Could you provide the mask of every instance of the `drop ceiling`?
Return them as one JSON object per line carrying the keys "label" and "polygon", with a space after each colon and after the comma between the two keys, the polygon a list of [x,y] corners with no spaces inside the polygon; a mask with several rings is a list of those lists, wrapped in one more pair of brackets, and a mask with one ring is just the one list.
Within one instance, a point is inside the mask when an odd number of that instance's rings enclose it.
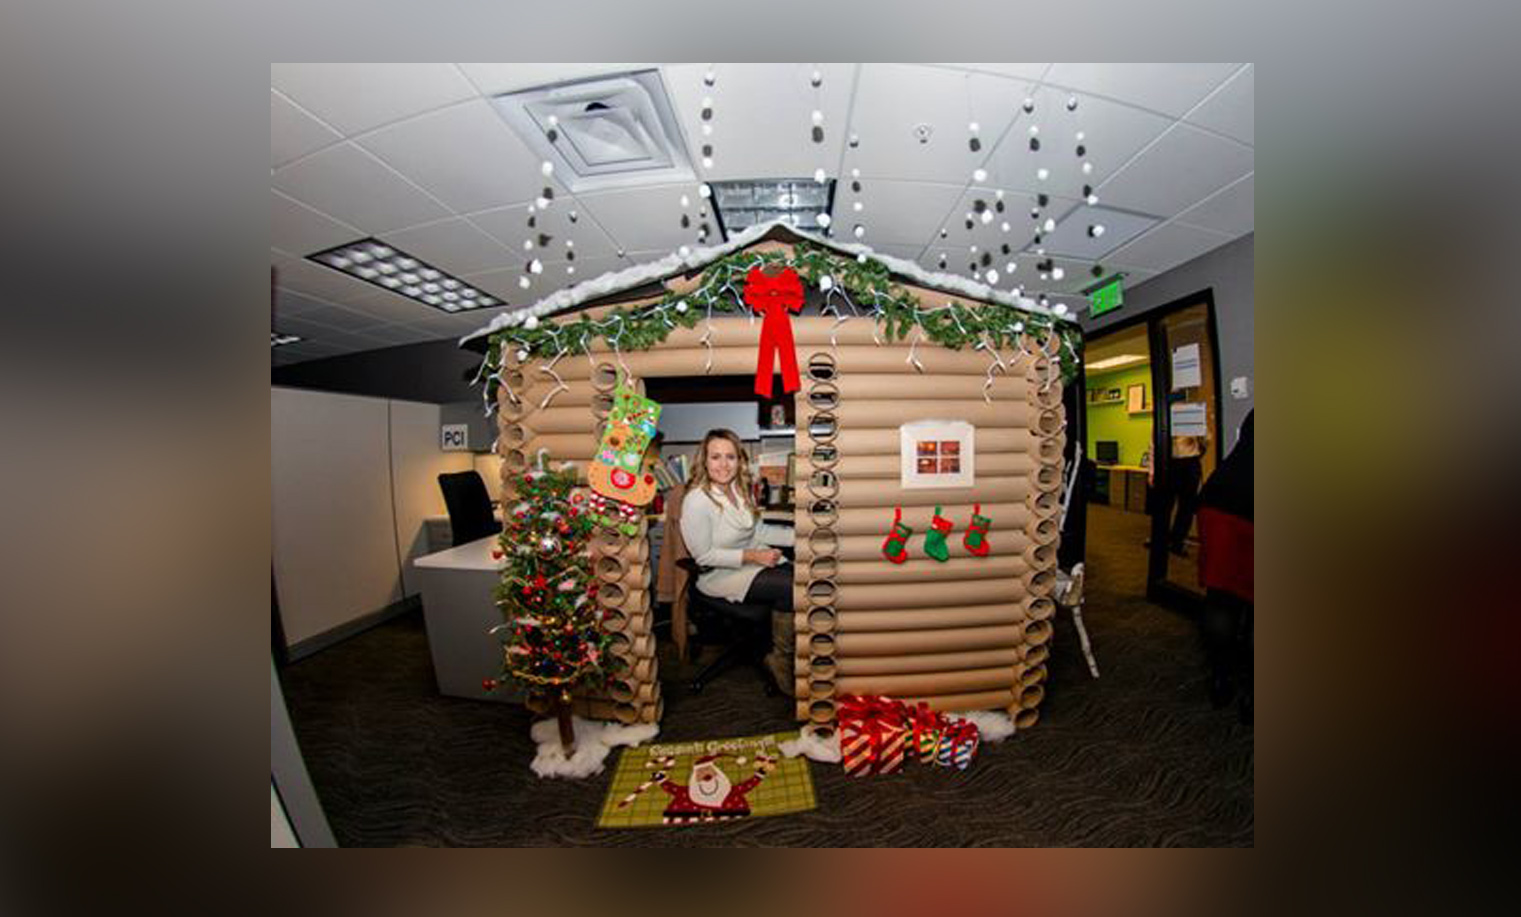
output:
{"label": "drop ceiling", "polygon": [[[1155,219],[1148,228],[1098,259],[1106,273],[1124,271],[1131,287],[1253,230],[1254,74],[1250,64],[619,64],[275,64],[271,81],[271,261],[277,276],[274,330],[303,339],[271,350],[276,365],[461,335],[570,284],[668,254],[682,244],[696,244],[700,181],[799,177],[821,170],[838,182],[831,217],[837,234],[862,224],[866,244],[931,268],[966,274],[989,252],[1001,288],[1048,294],[1080,313],[1095,261],[1048,254],[1064,277],[1040,277],[1030,210],[1047,194],[1041,218],[1084,220],[1083,187],[1090,184],[1101,206]],[[555,198],[530,231],[525,222],[546,181],[540,162],[490,103],[496,95],[551,83],[648,69],[656,70],[672,101],[695,180],[573,193],[550,178]],[[503,308],[451,315],[307,261],[306,255],[371,236],[430,262],[505,301]],[[532,257],[543,265],[526,292],[518,283]],[[1002,204],[990,222],[979,211]],[[1074,155],[1080,130],[1085,157]]]}

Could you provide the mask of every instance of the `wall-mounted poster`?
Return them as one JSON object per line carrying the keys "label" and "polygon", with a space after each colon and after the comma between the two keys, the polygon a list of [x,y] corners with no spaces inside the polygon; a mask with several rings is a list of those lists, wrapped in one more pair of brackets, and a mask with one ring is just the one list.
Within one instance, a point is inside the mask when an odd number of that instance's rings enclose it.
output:
{"label": "wall-mounted poster", "polygon": [[973,486],[975,427],[965,421],[922,420],[900,426],[901,486],[905,488],[959,488]]}

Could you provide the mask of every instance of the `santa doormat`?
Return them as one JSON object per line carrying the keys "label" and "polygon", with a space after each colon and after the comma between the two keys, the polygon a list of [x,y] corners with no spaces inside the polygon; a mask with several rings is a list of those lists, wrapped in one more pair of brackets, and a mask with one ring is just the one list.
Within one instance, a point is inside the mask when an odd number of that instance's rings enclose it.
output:
{"label": "santa doormat", "polygon": [[623,749],[597,823],[598,827],[613,828],[706,824],[805,811],[816,808],[816,797],[805,757],[786,758],[781,752],[780,743],[798,736],[795,732],[730,739],[650,745]]}

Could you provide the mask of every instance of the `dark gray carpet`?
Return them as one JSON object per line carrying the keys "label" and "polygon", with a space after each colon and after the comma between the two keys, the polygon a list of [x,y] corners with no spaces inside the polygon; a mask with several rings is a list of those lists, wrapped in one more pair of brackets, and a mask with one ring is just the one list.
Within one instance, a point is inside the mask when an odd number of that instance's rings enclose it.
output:
{"label": "dark gray carpet", "polygon": [[[912,766],[900,774],[868,779],[845,778],[837,766],[812,764],[820,807],[812,813],[711,826],[611,831],[593,827],[612,769],[583,781],[539,780],[527,767],[533,755],[527,711],[512,706],[441,697],[437,695],[420,612],[396,619],[282,670],[281,677],[302,752],[337,839],[343,846],[480,845],[503,846],[751,845],[762,846],[1237,846],[1253,844],[1253,736],[1231,709],[1213,710],[1207,698],[1202,656],[1192,622],[1143,600],[1145,518],[1096,505],[1090,511],[1087,622],[1103,677],[1090,679],[1068,617],[1058,623],[1041,723],[999,745],[985,745],[968,772]],[[791,700],[765,697],[750,670],[732,670],[695,698],[685,692],[685,670],[664,657],[666,709],[661,741],[714,738],[793,729]]]}

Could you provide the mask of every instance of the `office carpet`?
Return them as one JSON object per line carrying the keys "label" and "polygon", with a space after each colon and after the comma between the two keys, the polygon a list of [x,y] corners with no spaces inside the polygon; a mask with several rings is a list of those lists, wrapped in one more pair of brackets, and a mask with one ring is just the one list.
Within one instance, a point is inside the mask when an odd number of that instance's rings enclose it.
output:
{"label": "office carpet", "polygon": [[[922,767],[874,779],[846,778],[837,766],[812,763],[819,809],[785,817],[657,831],[617,831],[594,827],[614,767],[583,781],[541,780],[531,773],[530,715],[520,707],[442,697],[436,693],[421,612],[400,617],[283,669],[280,674],[301,750],[335,835],[343,846],[669,846],[673,845],[818,846],[1240,846],[1253,844],[1253,735],[1231,709],[1213,710],[1208,702],[1202,655],[1192,621],[1143,600],[1145,517],[1095,505],[1089,509],[1088,598],[1084,614],[1103,676],[1090,679],[1068,617],[1058,619],[1041,722],[1001,744],[984,746],[968,772]],[[662,657],[667,703],[660,741],[680,741],[793,729],[790,700],[765,697],[754,673],[740,668],[723,675],[698,697],[686,694],[684,675],[696,670]]]}

